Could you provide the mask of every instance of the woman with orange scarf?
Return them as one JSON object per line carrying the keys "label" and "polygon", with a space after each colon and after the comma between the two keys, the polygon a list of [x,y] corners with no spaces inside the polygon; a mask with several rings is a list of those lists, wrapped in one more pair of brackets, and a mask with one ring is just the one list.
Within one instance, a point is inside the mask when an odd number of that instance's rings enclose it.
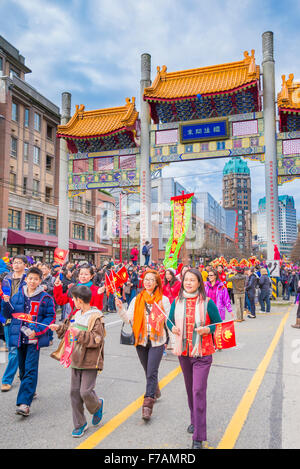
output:
{"label": "woman with orange scarf", "polygon": [[135,344],[138,356],[145,372],[146,378],[146,390],[142,410],[142,419],[149,420],[152,414],[153,404],[161,396],[158,384],[158,370],[163,355],[164,345],[166,341],[165,318],[161,322],[158,330],[154,329],[148,320],[155,302],[165,313],[168,316],[170,308],[170,303],[167,297],[163,296],[162,291],[162,283],[159,274],[154,270],[147,270],[143,280],[143,289],[131,302],[126,312],[121,300],[117,299],[116,304],[119,314],[124,322],[131,323],[135,338]]}

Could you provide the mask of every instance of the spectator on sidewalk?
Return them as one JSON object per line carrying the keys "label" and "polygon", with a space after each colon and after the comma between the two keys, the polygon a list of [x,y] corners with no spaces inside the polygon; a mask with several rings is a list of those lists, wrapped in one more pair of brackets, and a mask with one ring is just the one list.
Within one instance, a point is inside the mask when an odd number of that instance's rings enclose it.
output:
{"label": "spectator on sidewalk", "polygon": [[237,267],[237,273],[231,277],[230,280],[232,284],[233,294],[235,299],[236,315],[237,319],[235,320],[238,322],[244,321],[243,315],[245,303],[245,294],[246,282],[247,278],[244,272],[242,267]]}
{"label": "spectator on sidewalk", "polygon": [[133,265],[137,265],[138,257],[139,253],[138,246],[136,243],[131,250],[130,253],[130,260],[132,261]]}
{"label": "spectator on sidewalk", "polygon": [[145,260],[144,265],[148,266],[149,265],[150,255],[150,251],[153,247],[153,245],[148,241],[146,241],[142,249],[142,254],[145,258]]}
{"label": "spectator on sidewalk", "polygon": [[259,295],[258,297],[261,309],[260,312],[263,313],[267,312],[268,314],[270,311],[271,305],[270,300],[271,288],[272,284],[269,275],[268,277],[267,269],[263,268],[260,271],[261,275],[258,281],[259,291]]}
{"label": "spectator on sidewalk", "polygon": [[254,272],[254,268],[246,268],[245,273],[247,277],[246,288],[246,294],[248,298],[249,302],[250,312],[247,317],[253,319],[251,318],[256,318],[255,299],[256,291],[256,287],[258,282],[258,278],[256,274]]}

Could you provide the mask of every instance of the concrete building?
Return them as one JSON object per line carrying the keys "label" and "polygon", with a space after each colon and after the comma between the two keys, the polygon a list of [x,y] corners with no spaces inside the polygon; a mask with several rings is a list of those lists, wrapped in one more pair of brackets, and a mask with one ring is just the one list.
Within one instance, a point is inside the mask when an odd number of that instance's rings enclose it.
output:
{"label": "concrete building", "polygon": [[[288,256],[290,253],[297,238],[297,222],[296,211],[293,196],[283,195],[278,197],[279,222],[280,234],[280,253]],[[266,248],[267,237],[266,222],[266,201],[265,197],[259,200],[257,215],[257,226],[258,244],[261,250]]]}
{"label": "concrete building", "polygon": [[[0,239],[1,246],[6,246],[10,255],[21,253],[48,262],[52,262],[54,250],[57,246],[59,175],[59,145],[56,136],[57,127],[60,123],[60,109],[24,80],[31,71],[25,64],[25,59],[16,48],[0,36]],[[69,238],[70,260],[88,259],[94,262],[102,256],[111,256],[111,241],[101,244],[100,219],[96,209],[101,212],[101,205],[113,203],[112,199],[97,191],[86,191],[70,200],[70,219]]]}
{"label": "concrete building", "polygon": [[232,158],[225,164],[223,172],[223,208],[228,209],[235,210],[237,215],[237,228],[235,241],[237,246],[241,252],[247,252],[251,251],[252,243],[252,231],[251,208],[251,184],[250,171],[247,165],[248,164],[239,157]]}

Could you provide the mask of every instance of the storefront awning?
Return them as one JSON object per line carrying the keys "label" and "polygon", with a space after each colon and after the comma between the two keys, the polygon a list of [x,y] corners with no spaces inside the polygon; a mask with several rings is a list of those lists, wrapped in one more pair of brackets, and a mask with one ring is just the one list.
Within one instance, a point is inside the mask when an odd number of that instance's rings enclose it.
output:
{"label": "storefront awning", "polygon": [[[7,241],[7,245],[24,245],[55,248],[58,246],[58,236],[47,235],[39,233],[30,232],[19,230],[8,229]],[[73,239],[69,239],[69,250],[85,251],[93,253],[97,252],[108,254],[108,248],[100,244],[90,241],[82,241]]]}
{"label": "storefront awning", "polygon": [[105,246],[96,243],[91,241],[81,241],[73,239],[72,240],[71,238],[70,243],[71,244],[70,249],[75,250],[82,251],[108,253],[108,248]]}
{"label": "storefront awning", "polygon": [[16,244],[19,245],[28,245],[48,247],[57,247],[58,243],[58,239],[57,236],[47,235],[39,233],[29,232],[20,230],[16,230],[8,229],[7,240],[7,244],[10,245]]}

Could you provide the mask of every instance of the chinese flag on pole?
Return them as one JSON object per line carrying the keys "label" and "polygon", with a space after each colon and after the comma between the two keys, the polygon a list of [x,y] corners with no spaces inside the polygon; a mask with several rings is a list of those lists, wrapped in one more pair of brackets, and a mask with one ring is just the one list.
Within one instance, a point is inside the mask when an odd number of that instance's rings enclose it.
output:
{"label": "chinese flag on pole", "polygon": [[105,273],[105,286],[107,295],[109,295],[109,293],[112,293],[113,294],[115,290],[114,289],[113,285],[109,276]]}
{"label": "chinese flag on pole", "polygon": [[220,323],[216,324],[216,330],[215,328],[214,338],[215,344],[217,349],[225,349],[230,348],[236,346],[235,332],[234,325],[234,321],[227,321],[229,322]]}
{"label": "chinese flag on pole", "polygon": [[117,274],[112,269],[111,272],[109,276],[109,278],[113,286],[115,293],[117,290],[120,286],[120,280]]}
{"label": "chinese flag on pole", "polygon": [[69,251],[67,250],[56,248],[54,251],[54,261],[58,264],[62,266],[65,262],[68,256]]}
{"label": "chinese flag on pole", "polygon": [[163,321],[164,321],[165,315],[161,310],[155,302],[152,307],[151,311],[149,315],[149,323],[153,329],[159,332],[161,329]]}
{"label": "chinese flag on pole", "polygon": [[129,277],[128,274],[127,270],[124,265],[116,274],[119,280],[119,286],[121,286],[125,283],[126,283]]}
{"label": "chinese flag on pole", "polygon": [[25,321],[29,320],[27,321],[32,321],[32,316],[30,314],[20,313],[12,313],[12,317],[14,317],[16,319]]}

